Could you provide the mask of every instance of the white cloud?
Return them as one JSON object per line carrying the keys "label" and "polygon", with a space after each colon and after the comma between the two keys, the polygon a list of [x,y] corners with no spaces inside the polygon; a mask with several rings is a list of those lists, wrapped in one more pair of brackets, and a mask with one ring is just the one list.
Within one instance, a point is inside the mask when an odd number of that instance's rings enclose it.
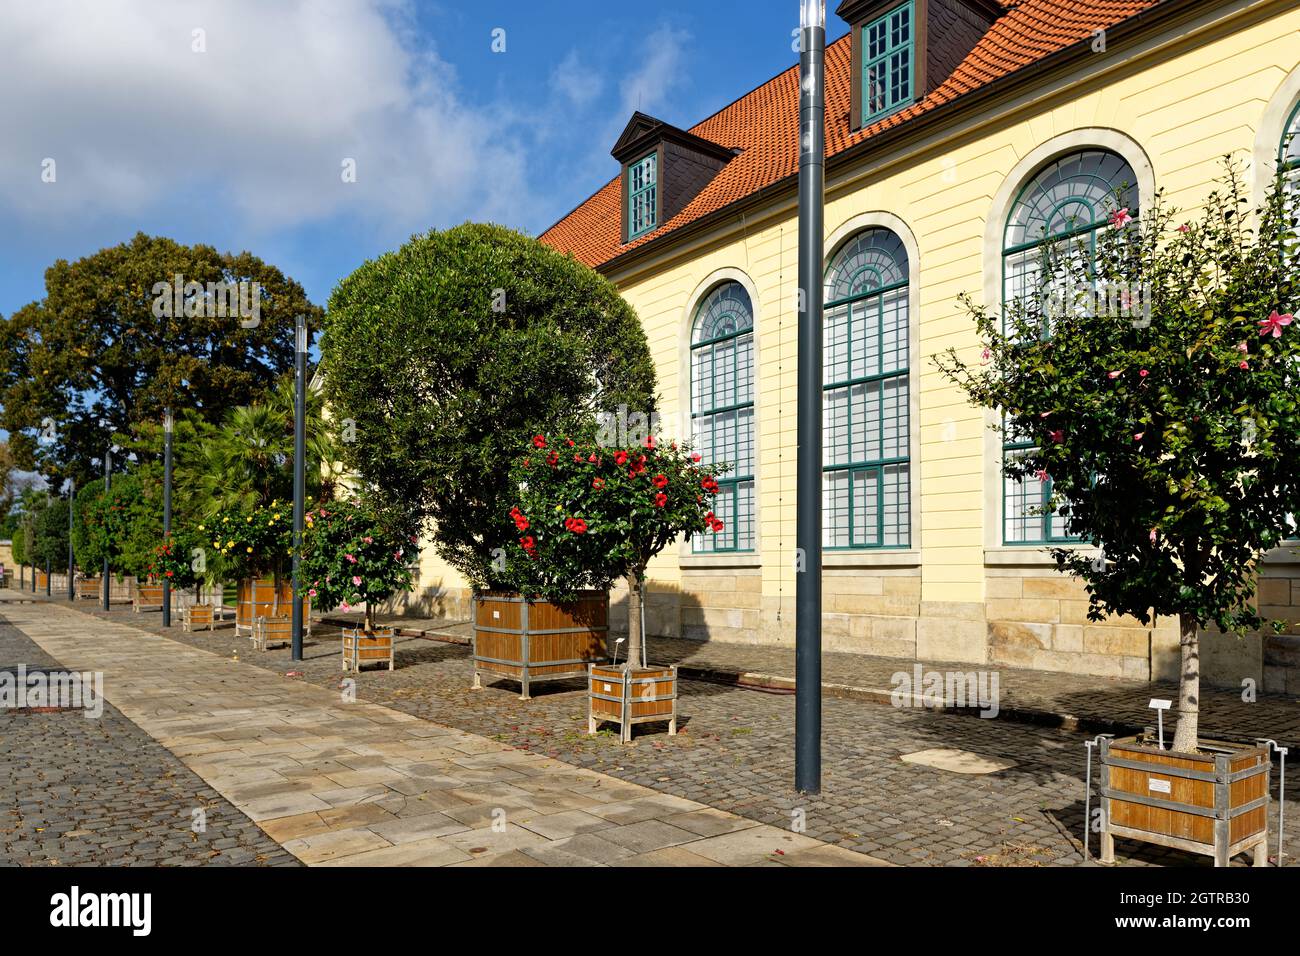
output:
{"label": "white cloud", "polygon": [[[526,221],[536,210],[527,191],[524,144],[510,134],[511,118],[505,111],[470,107],[458,93],[455,72],[430,47],[416,48],[405,3],[394,0],[107,2],[103,0],[45,0],[0,5],[0,32],[6,50],[0,60],[0,208],[26,221],[49,221],[53,217],[143,217],[179,195],[198,193],[252,230],[276,230],[342,215],[406,232],[466,218]],[[41,182],[41,163],[47,156],[57,162],[57,183]],[[343,160],[356,160],[357,182],[342,182]],[[195,29],[203,29],[206,52],[193,52]]]}
{"label": "white cloud", "polygon": [[604,81],[599,72],[583,64],[577,50],[571,50],[551,74],[550,86],[575,106],[580,107],[588,106],[601,95],[604,89]]}
{"label": "white cloud", "polygon": [[638,110],[651,115],[668,104],[677,88],[688,74],[685,49],[691,38],[689,32],[666,25],[659,27],[646,37],[637,69],[625,78],[620,87],[624,110],[630,117],[631,111]]}

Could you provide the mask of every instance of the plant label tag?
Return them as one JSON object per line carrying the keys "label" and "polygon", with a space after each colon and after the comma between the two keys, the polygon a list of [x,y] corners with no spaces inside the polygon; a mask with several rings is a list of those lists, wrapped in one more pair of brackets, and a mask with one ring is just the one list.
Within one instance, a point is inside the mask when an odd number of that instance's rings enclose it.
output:
{"label": "plant label tag", "polygon": [[494,609],[493,614],[493,618],[495,619],[499,619],[500,617],[500,612]]}
{"label": "plant label tag", "polygon": [[612,685],[606,682],[603,686],[604,691],[607,693],[612,692]]}
{"label": "plant label tag", "polygon": [[1171,791],[1171,785],[1170,781],[1153,778],[1149,778],[1149,791],[1169,794]]}

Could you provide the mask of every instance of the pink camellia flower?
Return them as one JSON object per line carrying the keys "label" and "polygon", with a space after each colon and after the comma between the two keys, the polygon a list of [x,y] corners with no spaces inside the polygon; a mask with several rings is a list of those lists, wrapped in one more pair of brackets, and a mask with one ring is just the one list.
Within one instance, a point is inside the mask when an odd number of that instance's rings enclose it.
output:
{"label": "pink camellia flower", "polygon": [[1145,432],[1138,432],[1140,433],[1135,433],[1133,437],[1135,441],[1139,441],[1143,439]]}
{"label": "pink camellia flower", "polygon": [[351,611],[351,607],[347,601],[341,603],[340,607],[345,613]]}
{"label": "pink camellia flower", "polygon": [[1113,380],[1119,377],[1123,373],[1117,370],[1115,371],[1111,371],[1107,373],[1107,377]]}
{"label": "pink camellia flower", "polygon": [[311,598],[317,596],[317,591],[314,587],[308,590],[308,594]]}
{"label": "pink camellia flower", "polygon": [[1117,228],[1122,227],[1132,221],[1132,218],[1127,207],[1113,211],[1109,218],[1111,226]]}
{"label": "pink camellia flower", "polygon": [[1157,531],[1154,527],[1150,532],[1149,537],[1150,542],[1153,544],[1157,541]]}
{"label": "pink camellia flower", "polygon": [[362,582],[361,576],[357,576],[353,575],[352,581],[355,586],[360,586]]}
{"label": "pink camellia flower", "polygon": [[1259,322],[1261,336],[1266,336],[1271,333],[1273,338],[1279,338],[1282,333],[1282,328],[1291,324],[1293,320],[1293,314],[1281,314],[1275,309],[1268,318]]}
{"label": "pink camellia flower", "polygon": [[1050,476],[1048,472],[1044,467],[1035,472],[1037,479],[1044,483],[1050,481]]}
{"label": "pink camellia flower", "polygon": [[1045,419],[1049,417],[1054,412],[1050,411],[1043,412],[1039,414],[1040,419]]}
{"label": "pink camellia flower", "polygon": [[1244,360],[1239,363],[1239,368],[1245,370],[1243,369],[1248,369],[1248,363]]}
{"label": "pink camellia flower", "polygon": [[1238,351],[1244,354],[1248,352],[1248,343],[1245,341],[1241,341],[1236,347]]}
{"label": "pink camellia flower", "polygon": [[1149,375],[1149,371],[1144,368],[1139,371],[1139,376],[1143,378],[1147,377]]}
{"label": "pink camellia flower", "polygon": [[984,363],[988,362],[991,358],[992,353],[989,348],[985,347],[981,353],[981,358]]}
{"label": "pink camellia flower", "polygon": [[1177,231],[1181,233],[1186,233],[1190,230],[1190,226],[1185,223],[1177,227]]}
{"label": "pink camellia flower", "polygon": [[349,553],[345,555],[347,560],[351,563],[357,563],[357,560],[353,554]]}
{"label": "pink camellia flower", "polygon": [[373,544],[373,537],[367,536],[363,538],[364,543],[369,544]]}
{"label": "pink camellia flower", "polygon": [[1064,430],[1055,430],[1050,432],[1049,433],[1049,437],[1053,443],[1061,443],[1064,438]]}

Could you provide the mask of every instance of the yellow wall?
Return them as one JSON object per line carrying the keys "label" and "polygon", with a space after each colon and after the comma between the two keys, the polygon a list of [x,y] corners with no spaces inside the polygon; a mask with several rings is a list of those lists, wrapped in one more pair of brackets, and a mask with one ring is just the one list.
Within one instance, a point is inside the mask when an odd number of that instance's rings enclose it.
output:
{"label": "yellow wall", "polygon": [[[985,417],[936,372],[930,356],[952,345],[968,360],[979,359],[973,324],[956,299],[964,291],[983,301],[996,294],[1001,260],[987,248],[997,238],[1008,198],[1042,160],[1085,144],[1116,148],[1135,166],[1147,206],[1153,181],[1178,208],[1196,208],[1220,173],[1225,152],[1251,162],[1258,140],[1276,144],[1282,128],[1263,129],[1300,95],[1300,10],[1281,3],[1225,5],[1188,28],[1149,38],[1137,52],[1104,56],[1000,106],[937,133],[909,153],[870,157],[852,172],[836,172],[826,185],[827,258],[854,227],[896,221],[913,249],[912,484],[915,550],[909,554],[827,558],[828,645],[890,653],[907,649],[932,657],[995,662],[988,622],[1011,619],[1052,628],[1037,635],[1011,635],[1004,663],[1054,667],[1074,653],[1074,669],[1131,676],[1168,650],[1168,629],[1097,636],[1087,648],[1082,621],[1071,620],[1079,594],[1051,594],[1052,584],[1023,585],[990,580],[1046,574],[1039,551],[1000,548],[1000,492],[995,437],[991,444]],[[792,638],[795,477],[797,225],[792,195],[757,213],[719,227],[713,236],[610,275],[641,318],[657,363],[663,410],[670,425],[689,414],[686,340],[696,305],[720,278],[739,278],[749,287],[756,314],[758,554],[747,558],[691,557],[686,547],[663,554],[651,567],[653,632],[784,642]],[[456,589],[461,583],[427,555],[423,583]],[[1255,163],[1247,172],[1260,182],[1270,172]],[[1108,666],[1102,658],[1119,656],[1134,663]],[[864,628],[854,622],[862,615],[875,620]]]}

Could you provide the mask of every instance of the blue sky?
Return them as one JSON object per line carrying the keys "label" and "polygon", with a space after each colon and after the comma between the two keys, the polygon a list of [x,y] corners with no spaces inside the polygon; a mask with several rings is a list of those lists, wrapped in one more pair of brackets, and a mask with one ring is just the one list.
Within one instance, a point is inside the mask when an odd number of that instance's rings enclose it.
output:
{"label": "blue sky", "polygon": [[[75,259],[142,231],[257,254],[303,282],[313,300],[323,305],[335,283],[366,259],[396,247],[414,233],[471,219],[489,219],[537,234],[617,172],[608,150],[635,108],[679,125],[690,126],[795,62],[791,32],[798,24],[798,0],[663,0],[655,4],[546,0],[466,3],[383,0],[134,0],[48,0],[0,6],[0,31],[10,52],[0,64],[0,220],[0,315],[42,296],[44,269],[57,258]],[[356,182],[343,183],[343,163],[355,161]],[[845,26],[830,12],[830,37],[842,35]],[[493,52],[495,30],[504,30],[505,52]],[[55,181],[42,181],[42,168],[52,158]]]}

